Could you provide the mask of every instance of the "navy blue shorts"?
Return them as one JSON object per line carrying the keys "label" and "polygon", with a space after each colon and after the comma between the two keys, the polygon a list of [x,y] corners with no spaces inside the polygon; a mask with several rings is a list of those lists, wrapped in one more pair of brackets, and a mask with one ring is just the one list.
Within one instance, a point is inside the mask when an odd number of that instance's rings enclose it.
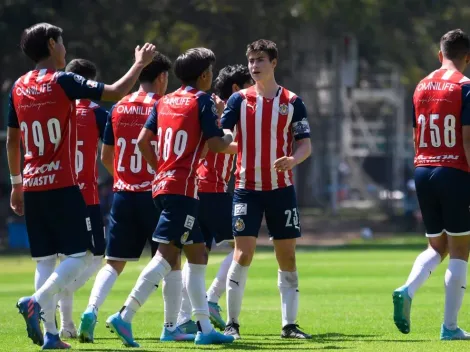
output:
{"label": "navy blue shorts", "polygon": [[121,191],[115,192],[109,218],[109,230],[106,251],[106,259],[121,261],[136,261],[140,258],[148,240],[151,246],[152,256],[154,255],[159,245],[151,240],[158,221],[158,214],[153,203],[151,192],[135,192]]}
{"label": "navy blue shorts", "polygon": [[198,221],[207,247],[210,251],[214,238],[217,245],[219,245],[224,242],[232,241],[234,240],[232,232],[232,206],[233,198],[230,193],[198,193],[200,202],[199,203]]}
{"label": "navy blue shorts", "polygon": [[270,238],[274,240],[283,239],[291,239],[300,237],[300,223],[295,190],[294,185],[269,191],[260,191],[241,189],[236,189],[233,198],[232,223],[233,231],[233,236],[258,236],[259,231],[264,214],[268,229]]}
{"label": "navy blue shorts", "polygon": [[87,208],[90,219],[92,231],[93,251],[94,256],[103,256],[105,252],[106,244],[104,223],[100,204],[94,205],[88,205]]}
{"label": "navy blue shorts", "polygon": [[446,167],[419,167],[415,169],[415,180],[417,196],[420,206],[427,237],[439,237],[444,231],[449,235],[458,236],[470,234],[470,173],[458,169]]}
{"label": "navy blue shorts", "polygon": [[30,246],[31,256],[37,260],[51,258],[59,254],[70,256],[81,256],[86,254],[87,250],[93,250],[92,241],[91,223],[89,218],[86,204],[78,186],[68,187],[45,191],[28,191],[24,192],[24,206],[26,225]]}
{"label": "navy blue shorts", "polygon": [[197,199],[177,194],[162,194],[153,199],[158,212],[160,214],[159,221],[153,236],[154,241],[166,244],[173,243],[176,247],[181,248],[185,245],[200,243],[204,243],[204,239],[197,220],[199,202]]}

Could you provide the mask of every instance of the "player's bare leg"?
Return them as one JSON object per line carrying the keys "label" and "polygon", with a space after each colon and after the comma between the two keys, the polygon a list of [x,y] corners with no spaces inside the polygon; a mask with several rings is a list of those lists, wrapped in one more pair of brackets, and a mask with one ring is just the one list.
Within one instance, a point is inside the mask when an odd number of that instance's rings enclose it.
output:
{"label": "player's bare leg", "polygon": [[428,241],[429,245],[427,249],[420,254],[416,259],[408,278],[405,284],[397,289],[393,292],[394,315],[394,320],[395,324],[400,331],[405,334],[409,333],[411,328],[411,323],[410,314],[412,299],[417,291],[427,280],[435,269],[447,255],[448,246],[447,245],[447,236],[445,233],[436,237],[429,237]]}
{"label": "player's bare leg", "polygon": [[81,322],[78,331],[78,336],[81,343],[90,343],[94,341],[94,330],[96,325],[98,312],[99,309],[104,302],[115,283],[119,275],[121,274],[125,267],[127,262],[125,261],[112,260],[108,259],[105,265],[100,270],[97,275],[92,289],[87,307],[81,317]]}
{"label": "player's bare leg", "polygon": [[299,300],[298,279],[298,275],[296,267],[296,259],[295,255],[296,239],[282,239],[278,240],[273,240],[276,257],[279,265],[278,276],[278,286],[281,298],[282,322],[282,329],[281,338],[310,339],[312,336],[301,331],[296,323],[297,319]]}
{"label": "player's bare leg", "polygon": [[253,258],[256,248],[256,236],[237,236],[235,239],[235,246],[233,260],[229,269],[226,282],[227,298],[227,315],[228,315],[226,327],[224,334],[233,336],[237,339],[240,339],[239,326],[239,316],[241,311],[242,301],[247,279],[248,270]]}
{"label": "player's bare leg", "polygon": [[448,234],[448,245],[450,258],[447,270],[445,274],[445,293],[446,291],[444,318],[444,322],[441,327],[441,340],[470,340],[470,334],[459,328],[457,322],[458,314],[460,310],[465,292],[467,283],[467,272],[470,242],[470,235],[454,235]]}

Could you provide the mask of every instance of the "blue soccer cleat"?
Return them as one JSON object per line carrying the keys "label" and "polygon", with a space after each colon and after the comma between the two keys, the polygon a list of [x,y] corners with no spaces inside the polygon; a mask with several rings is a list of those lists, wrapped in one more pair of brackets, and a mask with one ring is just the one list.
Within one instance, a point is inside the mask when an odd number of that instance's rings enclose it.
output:
{"label": "blue soccer cleat", "polygon": [[133,336],[131,323],[125,322],[121,317],[119,311],[109,317],[106,321],[106,327],[109,328],[112,333],[116,333],[126,347],[140,347],[140,345],[134,340]]}
{"label": "blue soccer cleat", "polygon": [[196,335],[192,334],[184,333],[178,326],[174,331],[170,332],[167,328],[164,327],[161,334],[160,341],[164,342],[177,341],[194,341]]}
{"label": "blue soccer cleat", "polygon": [[192,320],[190,320],[178,326],[178,327],[183,333],[188,334],[196,334],[198,331],[197,324]]}
{"label": "blue soccer cleat", "polygon": [[441,327],[440,340],[470,340],[470,334],[460,328],[453,330],[447,329],[443,323]]}
{"label": "blue soccer cleat", "polygon": [[35,300],[33,297],[24,297],[20,298],[16,305],[23,317],[26,323],[27,330],[28,336],[36,345],[41,346],[44,344],[44,340],[43,335],[40,324],[40,320],[42,319],[41,307]]}
{"label": "blue soccer cleat", "polygon": [[97,320],[96,315],[92,308],[87,308],[81,317],[81,322],[78,331],[78,337],[80,342],[85,343],[94,343],[94,331]]}
{"label": "blue soccer cleat", "polygon": [[210,320],[216,328],[223,331],[225,329],[226,325],[220,314],[221,310],[221,307],[216,303],[212,302],[208,302],[209,311],[210,315]]}
{"label": "blue soccer cleat", "polygon": [[408,288],[406,286],[398,288],[394,291],[392,296],[393,300],[394,310],[394,322],[397,327],[402,334],[407,334],[410,332],[411,324],[410,316],[411,306],[412,300],[408,293]]}
{"label": "blue soccer cleat", "polygon": [[42,347],[43,350],[54,349],[70,349],[71,345],[62,341],[57,333],[57,335],[55,335],[47,332],[45,335],[44,341],[44,345]]}
{"label": "blue soccer cleat", "polygon": [[225,335],[218,332],[217,332],[213,329],[210,333],[206,334],[204,334],[200,331],[197,332],[195,340],[194,340],[196,345],[200,345],[219,344],[231,343],[235,340],[234,336]]}

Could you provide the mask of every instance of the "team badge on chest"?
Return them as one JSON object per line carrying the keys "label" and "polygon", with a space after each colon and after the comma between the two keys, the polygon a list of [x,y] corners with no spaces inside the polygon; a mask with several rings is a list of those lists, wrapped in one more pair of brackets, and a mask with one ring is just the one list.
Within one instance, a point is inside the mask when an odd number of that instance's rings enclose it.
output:
{"label": "team badge on chest", "polygon": [[282,115],[287,115],[288,113],[288,106],[285,104],[280,104],[279,109],[279,113]]}

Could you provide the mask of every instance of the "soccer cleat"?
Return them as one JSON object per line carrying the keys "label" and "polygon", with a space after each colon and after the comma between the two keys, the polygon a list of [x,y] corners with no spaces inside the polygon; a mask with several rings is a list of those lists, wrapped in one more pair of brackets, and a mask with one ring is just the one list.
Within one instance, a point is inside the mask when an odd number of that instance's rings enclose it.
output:
{"label": "soccer cleat", "polygon": [[196,335],[192,334],[184,333],[178,326],[174,331],[170,331],[165,327],[164,327],[161,334],[160,341],[164,342],[175,341],[194,341]]}
{"label": "soccer cleat", "polygon": [[183,333],[188,334],[196,334],[198,331],[197,324],[192,320],[190,320],[178,326],[178,327]]}
{"label": "soccer cleat", "polygon": [[395,290],[392,295],[393,299],[394,311],[394,320],[395,324],[401,333],[405,334],[409,334],[411,325],[410,316],[411,306],[412,300],[408,293],[408,288],[405,286]]}
{"label": "soccer cleat", "polygon": [[210,317],[210,321],[212,322],[215,327],[222,331],[225,329],[226,325],[220,314],[221,310],[221,307],[216,303],[212,302],[208,302]]}
{"label": "soccer cleat", "polygon": [[42,314],[40,305],[35,301],[33,297],[24,297],[20,298],[16,305],[23,317],[26,323],[27,330],[28,336],[36,345],[41,346],[44,344],[44,340],[42,331],[40,325],[40,321],[42,318]]}
{"label": "soccer cleat", "polygon": [[460,328],[453,330],[447,329],[443,323],[441,327],[440,340],[470,340],[470,333],[469,333],[465,331]]}
{"label": "soccer cleat", "polygon": [[281,334],[281,338],[302,339],[311,339],[312,335],[305,333],[299,329],[299,325],[295,324],[288,324],[283,327],[282,330]]}
{"label": "soccer cleat", "polygon": [[94,343],[94,331],[97,320],[96,314],[94,312],[92,308],[87,308],[81,317],[81,320],[78,331],[78,337],[80,342],[85,343]]}
{"label": "soccer cleat", "polygon": [[61,326],[63,327],[60,330],[60,334],[58,335],[62,338],[67,339],[73,338],[74,339],[78,337],[77,331],[75,326],[72,321],[72,323]]}
{"label": "soccer cleat", "polygon": [[224,331],[224,335],[227,336],[233,336],[235,340],[240,339],[241,339],[240,333],[239,332],[239,328],[240,328],[239,324],[233,322],[228,324],[227,324],[225,329]]}
{"label": "soccer cleat", "polygon": [[43,350],[54,349],[70,349],[71,345],[62,341],[61,340],[58,334],[56,335],[47,332],[45,335],[44,341],[44,345],[42,347]]}
{"label": "soccer cleat", "polygon": [[112,333],[116,333],[126,347],[140,347],[140,345],[134,340],[133,336],[131,323],[125,322],[121,317],[119,311],[109,317],[106,321],[106,327],[109,328]]}
{"label": "soccer cleat", "polygon": [[236,338],[232,335],[225,335],[216,331],[213,329],[210,333],[206,334],[204,334],[200,331],[197,332],[195,340],[194,340],[196,345],[222,344],[228,343],[232,343],[235,339]]}

